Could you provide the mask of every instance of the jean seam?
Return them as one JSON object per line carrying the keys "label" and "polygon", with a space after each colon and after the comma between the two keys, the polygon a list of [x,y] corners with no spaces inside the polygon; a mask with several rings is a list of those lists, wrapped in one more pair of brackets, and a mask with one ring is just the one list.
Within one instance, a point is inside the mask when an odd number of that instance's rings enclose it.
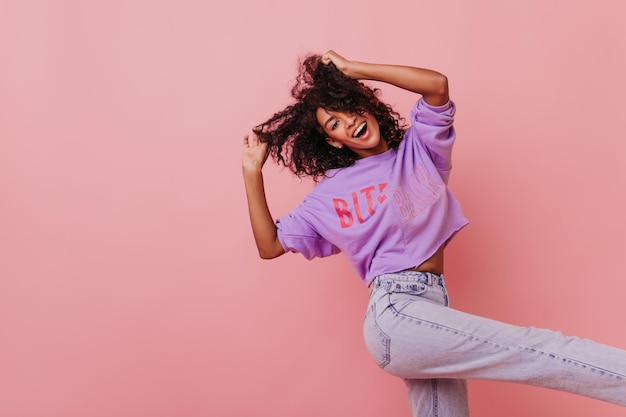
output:
{"label": "jean seam", "polygon": [[426,320],[408,315],[400,312],[392,305],[389,306],[393,313],[395,315],[401,319],[405,319],[418,322],[422,324],[426,324],[445,331],[452,332],[459,334],[471,340],[476,340],[488,343],[498,348],[511,349],[511,347],[503,346],[491,340],[475,336],[462,330],[451,327],[446,326]]}
{"label": "jean seam", "polygon": [[527,346],[519,345],[517,349],[526,353],[534,354],[538,354],[544,356],[548,359],[559,360],[564,363],[570,364],[574,366],[581,366],[588,369],[593,372],[599,372],[601,375],[606,376],[613,377],[619,380],[626,378],[626,375],[622,375],[613,371],[607,370],[594,365],[570,358],[566,356],[558,355],[550,352]]}
{"label": "jean seam", "polygon": [[592,371],[600,372],[600,374],[615,378],[619,380],[626,378],[626,375],[622,375],[613,371],[608,370],[583,362],[564,356],[559,355],[524,345],[510,346],[503,345],[491,340],[476,336],[461,330],[435,323],[419,318],[414,317],[400,312],[392,305],[390,305],[391,312],[401,319],[405,319],[432,326],[438,329],[454,333],[472,340],[481,341],[499,349],[512,350],[516,350],[520,352],[539,354],[551,359],[559,359],[564,362],[577,366],[581,366],[584,368],[588,368]]}
{"label": "jean seam", "polygon": [[438,386],[436,378],[431,380],[431,385],[433,401],[433,417],[438,417],[439,413],[438,396]]}
{"label": "jean seam", "polygon": [[378,322],[376,310],[376,304],[374,303],[368,311],[367,316],[371,315],[371,320],[373,321],[375,330],[378,334],[379,339],[384,351],[382,358],[379,364],[377,360],[377,365],[382,369],[389,365],[391,361],[390,342],[390,337],[383,331]]}

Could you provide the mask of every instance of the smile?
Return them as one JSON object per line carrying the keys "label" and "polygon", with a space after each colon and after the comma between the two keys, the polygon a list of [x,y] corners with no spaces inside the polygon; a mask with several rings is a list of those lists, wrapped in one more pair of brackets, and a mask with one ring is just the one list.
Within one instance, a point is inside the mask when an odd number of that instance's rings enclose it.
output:
{"label": "smile", "polygon": [[358,138],[363,135],[366,131],[367,127],[367,122],[363,122],[361,125],[356,128],[353,134],[353,138]]}

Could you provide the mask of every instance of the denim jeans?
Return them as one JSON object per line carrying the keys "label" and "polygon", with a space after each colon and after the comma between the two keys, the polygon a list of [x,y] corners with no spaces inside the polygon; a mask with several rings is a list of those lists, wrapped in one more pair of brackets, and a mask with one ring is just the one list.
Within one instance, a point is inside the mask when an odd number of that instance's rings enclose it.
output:
{"label": "denim jeans", "polygon": [[559,332],[531,327],[519,327],[464,313],[448,307],[448,296],[443,276],[411,271],[380,275],[374,280],[364,324],[364,336],[367,348],[379,366],[391,374],[404,379],[407,385],[410,404],[414,416],[451,417],[464,417],[469,416],[466,379],[488,379],[522,383],[570,392],[626,406],[626,351],[575,337],[567,337]]}

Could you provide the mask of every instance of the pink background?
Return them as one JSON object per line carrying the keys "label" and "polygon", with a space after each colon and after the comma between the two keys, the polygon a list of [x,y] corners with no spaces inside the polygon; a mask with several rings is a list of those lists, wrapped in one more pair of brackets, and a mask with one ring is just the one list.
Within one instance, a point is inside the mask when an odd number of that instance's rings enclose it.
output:
{"label": "pink background", "polygon": [[[626,90],[624,7],[620,1],[544,0],[509,1],[477,0],[372,2],[323,0],[315,2],[272,1],[126,0],[104,1],[0,0],[0,417],[85,416],[409,416],[403,383],[379,370],[364,349],[360,328],[368,293],[341,256],[310,262],[293,254],[268,263],[257,259],[248,221],[240,169],[240,147],[243,134],[286,104],[298,56],[333,48],[350,59],[409,64],[438,69],[449,76],[457,111],[458,139],[451,185],[472,222],[448,249],[446,271],[455,307],[517,324],[548,327],[626,348],[626,255],[625,186],[626,138],[623,130]],[[563,393],[510,384],[475,381],[469,385],[474,416],[624,416],[625,408]],[[272,212],[276,218],[297,205],[311,186],[268,164],[265,180]],[[384,98],[406,114],[415,97],[387,87]]]}

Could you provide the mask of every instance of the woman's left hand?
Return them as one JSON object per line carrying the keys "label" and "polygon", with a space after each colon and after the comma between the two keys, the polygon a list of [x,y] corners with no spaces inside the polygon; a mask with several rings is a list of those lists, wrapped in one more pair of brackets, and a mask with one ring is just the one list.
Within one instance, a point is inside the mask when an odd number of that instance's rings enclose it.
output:
{"label": "woman's left hand", "polygon": [[349,72],[349,66],[351,62],[343,57],[332,50],[330,50],[323,54],[321,58],[321,62],[326,65],[330,64],[332,62],[341,72],[350,77]]}

